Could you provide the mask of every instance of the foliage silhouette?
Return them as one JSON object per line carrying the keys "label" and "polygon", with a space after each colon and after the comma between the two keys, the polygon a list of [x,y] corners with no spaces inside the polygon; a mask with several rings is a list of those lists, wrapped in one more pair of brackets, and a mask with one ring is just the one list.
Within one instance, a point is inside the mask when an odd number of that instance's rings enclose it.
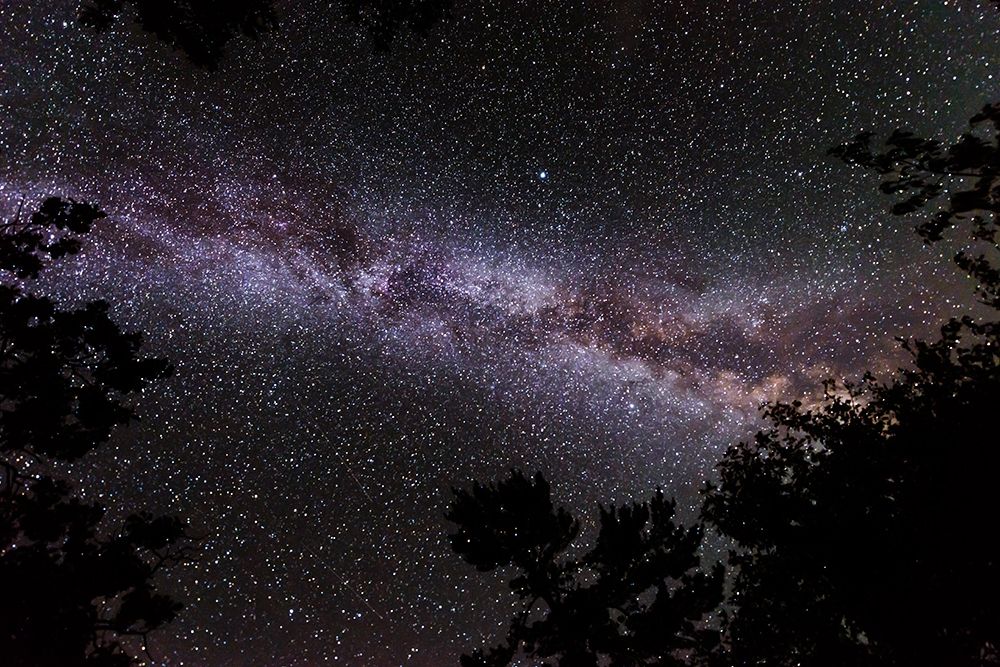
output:
{"label": "foliage silhouette", "polygon": [[[157,591],[151,580],[162,567],[190,560],[194,554],[183,523],[175,518],[132,514],[117,531],[107,536],[101,525],[104,509],[72,497],[68,484],[46,477],[25,480],[23,489],[5,490],[0,500],[0,577],[5,582],[4,605],[0,606],[0,652],[5,664],[62,667],[77,665],[100,667],[139,664],[130,654],[147,648],[147,634],[174,619],[182,604]],[[131,648],[126,641],[135,637],[137,645]]]}
{"label": "foliage silhouette", "polygon": [[234,38],[241,35],[256,39],[277,26],[272,0],[89,0],[80,7],[79,19],[82,24],[99,32],[106,30],[128,10],[132,10],[140,27],[171,47],[184,53],[193,64],[208,69],[215,69],[223,58],[226,46]]}
{"label": "foliage silhouette", "polygon": [[89,232],[97,221],[105,217],[104,213],[93,205],[51,197],[43,201],[38,210],[27,220],[22,220],[20,206],[12,220],[0,224],[0,271],[9,272],[21,278],[36,277],[46,261],[77,253],[81,248],[80,236]]}
{"label": "foliage silhouette", "polygon": [[[5,455],[16,453],[73,461],[108,439],[113,428],[130,420],[134,414],[126,399],[171,371],[167,361],[137,356],[143,340],[140,334],[124,334],[108,316],[108,304],[98,300],[76,310],[62,310],[48,297],[29,294],[13,283],[0,286],[0,450]],[[86,233],[104,215],[93,206],[49,197],[27,222],[16,218],[0,227],[0,269],[22,277],[35,277],[47,259],[75,253],[80,249],[80,235]]]}
{"label": "foliage silhouette", "polygon": [[[731,665],[926,665],[954,667],[1000,664],[1000,563],[992,529],[998,500],[997,399],[1000,395],[1000,323],[966,318],[949,320],[937,341],[902,341],[913,363],[884,384],[867,375],[859,384],[827,383],[821,403],[809,408],[798,402],[769,404],[763,412],[772,425],[750,442],[731,447],[719,465],[719,482],[706,485],[703,517],[739,546],[732,554],[734,611],[724,629]],[[994,104],[972,119],[974,130],[988,123],[995,134],[985,137],[966,135],[950,147],[897,130],[888,138],[884,152],[873,152],[868,133],[830,152],[883,175],[882,191],[907,197],[892,208],[897,215],[912,213],[949,192],[946,202],[917,228],[926,242],[936,242],[949,227],[968,222],[981,254],[960,253],[955,261],[976,280],[979,297],[989,306],[1000,309],[1000,274],[997,270],[998,158],[996,135],[999,108]]]}
{"label": "foliage silhouette", "polygon": [[372,38],[375,49],[379,51],[387,51],[398,36],[408,30],[425,37],[436,24],[451,17],[453,0],[344,0],[344,10],[348,19],[364,28]]}
{"label": "foliage silhouette", "polygon": [[0,663],[18,665],[107,667],[136,664],[135,655],[145,647],[147,634],[174,618],[181,604],[156,590],[154,575],[163,567],[192,559],[193,545],[181,520],[144,514],[129,516],[117,530],[101,522],[106,510],[73,497],[68,484],[51,476],[52,462],[75,460],[107,441],[115,427],[135,418],[131,399],[151,382],[170,374],[166,361],[140,356],[141,335],[122,332],[109,317],[107,303],[94,301],[74,310],[63,310],[50,298],[24,292],[23,282],[38,275],[48,261],[79,252],[81,239],[104,214],[95,206],[49,197],[27,221],[18,214],[0,226],[0,462],[0,580],[4,581],[4,604],[0,606]]}
{"label": "foliage silhouette", "polygon": [[[79,22],[97,32],[103,32],[126,14],[132,14],[141,28],[172,48],[184,53],[192,64],[210,70],[216,69],[222,61],[228,43],[241,35],[253,39],[258,39],[277,28],[278,19],[273,0],[86,0],[79,10]],[[386,51],[401,32],[408,30],[425,36],[433,26],[450,16],[453,0],[339,0],[330,4],[331,10],[339,13],[368,32],[376,50]]]}
{"label": "foliage silhouette", "polygon": [[[912,213],[947,195],[947,201],[926,220],[917,226],[917,232],[929,243],[941,240],[945,231],[964,221],[970,222],[974,239],[997,248],[1000,241],[998,222],[1000,209],[1000,102],[986,106],[969,121],[971,129],[952,144],[919,137],[909,131],[897,130],[886,140],[884,150],[878,152],[872,149],[873,133],[860,133],[852,141],[832,149],[830,153],[850,164],[860,165],[883,176],[880,188],[884,193],[904,196],[891,207],[894,214],[901,215]],[[986,254],[974,255],[962,250],[955,258],[957,264],[979,282],[977,290],[981,299],[988,305],[1000,309],[1000,271]]]}
{"label": "foliage silhouette", "polygon": [[520,654],[565,667],[608,665],[689,665],[710,653],[718,636],[703,623],[722,599],[723,569],[718,563],[707,573],[700,571],[698,550],[702,539],[702,527],[685,528],[674,524],[675,505],[658,491],[650,501],[610,509],[600,508],[600,526],[594,547],[577,559],[566,554],[579,534],[579,524],[565,509],[553,506],[549,486],[540,473],[531,480],[514,470],[509,477],[493,485],[474,484],[471,490],[456,490],[446,517],[459,526],[450,541],[455,552],[483,573],[500,568],[516,571],[508,584],[522,603],[502,644],[461,657],[463,666],[508,665]]}

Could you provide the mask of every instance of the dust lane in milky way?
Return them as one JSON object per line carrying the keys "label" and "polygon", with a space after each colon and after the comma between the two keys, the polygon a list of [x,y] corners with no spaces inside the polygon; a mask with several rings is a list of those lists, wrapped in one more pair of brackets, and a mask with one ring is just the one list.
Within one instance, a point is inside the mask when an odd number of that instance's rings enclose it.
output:
{"label": "dust lane in milky way", "polygon": [[6,211],[51,192],[99,202],[112,216],[84,253],[43,282],[67,300],[108,297],[121,322],[147,331],[150,349],[173,359],[179,374],[146,396],[142,422],[119,437],[109,452],[73,471],[87,493],[122,504],[184,514],[209,533],[204,561],[174,582],[189,608],[153,647],[167,665],[445,664],[492,632],[510,604],[502,589],[467,570],[448,553],[442,510],[450,486],[495,476],[512,465],[545,471],[570,506],[628,499],[662,484],[692,512],[698,487],[726,446],[753,431],[761,401],[811,393],[821,378],[898,364],[893,335],[927,332],[962,305],[966,287],[947,262],[948,249],[922,247],[906,223],[888,216],[869,180],[825,159],[824,150],[861,130],[911,125],[922,132],[956,134],[978,106],[999,97],[997,19],[977,2],[753,2],[734,8],[699,2],[459,3],[456,19],[426,40],[405,39],[387,55],[373,54],[363,35],[336,20],[321,2],[281,3],[282,31],[259,44],[236,43],[219,73],[201,72],[125,28],[96,40],[73,25],[71,3],[54,1],[0,6],[0,198]]}

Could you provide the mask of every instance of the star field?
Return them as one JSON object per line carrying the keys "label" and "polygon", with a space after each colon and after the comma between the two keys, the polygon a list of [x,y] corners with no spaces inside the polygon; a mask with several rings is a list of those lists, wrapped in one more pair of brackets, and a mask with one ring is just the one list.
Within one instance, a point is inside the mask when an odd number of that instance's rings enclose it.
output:
{"label": "star field", "polygon": [[236,41],[217,73],[199,70],[125,25],[97,39],[75,25],[73,2],[53,1],[0,5],[0,202],[6,211],[50,193],[98,203],[111,215],[82,255],[51,270],[44,285],[68,302],[106,297],[121,324],[147,332],[149,351],[171,358],[178,372],[144,396],[140,422],[71,471],[85,493],[127,511],[143,508],[183,515],[204,535],[202,562],[169,574],[187,609],[151,646],[158,665],[442,665],[501,630],[511,603],[504,590],[451,555],[442,514],[452,486],[495,477],[512,466],[543,471],[564,503],[579,510],[667,489],[690,513],[697,510],[697,490],[727,446],[757,429],[757,407],[768,399],[813,396],[821,379],[892,369],[902,360],[892,336],[925,334],[967,304],[967,286],[948,261],[953,248],[923,246],[906,221],[891,217],[870,179],[826,158],[825,150],[861,131],[909,126],[926,134],[957,135],[975,109],[1000,97],[996,11],[970,0],[748,2],[731,5],[694,1],[457,3],[455,17],[423,39],[407,36],[382,55],[323,2],[277,3],[282,27],[259,43]]}

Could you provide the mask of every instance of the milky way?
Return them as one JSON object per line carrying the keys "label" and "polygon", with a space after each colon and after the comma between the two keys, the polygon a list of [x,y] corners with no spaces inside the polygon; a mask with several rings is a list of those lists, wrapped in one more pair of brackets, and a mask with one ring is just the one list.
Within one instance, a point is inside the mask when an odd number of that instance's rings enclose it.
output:
{"label": "milky way", "polygon": [[383,55],[323,2],[280,3],[281,30],[258,43],[236,42],[218,72],[200,71],[129,27],[95,38],[75,26],[72,1],[0,4],[0,200],[7,211],[51,193],[100,203],[111,216],[82,256],[53,269],[42,285],[69,301],[107,297],[122,324],[147,331],[149,350],[172,358],[178,374],[143,397],[141,422],[71,472],[87,494],[127,511],[144,508],[181,514],[205,534],[202,562],[170,577],[188,608],[152,645],[164,665],[447,664],[497,631],[512,603],[495,581],[471,571],[449,553],[442,514],[452,486],[497,476],[511,466],[546,472],[563,502],[577,509],[643,495],[662,485],[694,513],[698,488],[726,446],[753,432],[763,400],[813,396],[821,378],[889,370],[901,361],[892,336],[925,333],[967,303],[967,287],[946,260],[950,249],[922,247],[908,222],[890,217],[871,180],[825,158],[826,149],[862,130],[901,126],[953,136],[983,103],[1000,99],[996,11],[971,1],[621,2],[459,2],[455,17],[425,39],[406,37]]}

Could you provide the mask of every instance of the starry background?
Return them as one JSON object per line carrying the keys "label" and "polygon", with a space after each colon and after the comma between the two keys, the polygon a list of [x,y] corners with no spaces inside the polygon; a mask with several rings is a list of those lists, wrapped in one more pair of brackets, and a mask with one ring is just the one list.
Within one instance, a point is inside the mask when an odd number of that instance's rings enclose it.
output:
{"label": "starry background", "polygon": [[111,216],[80,257],[54,268],[41,284],[68,302],[107,297],[120,323],[148,332],[148,350],[172,358],[179,372],[143,397],[141,422],[71,471],[86,494],[125,511],[143,508],[183,515],[207,535],[200,564],[171,574],[167,584],[188,602],[182,617],[154,640],[152,651],[163,665],[443,665],[500,631],[512,603],[496,580],[465,568],[448,550],[443,512],[451,486],[497,477],[511,466],[546,472],[560,501],[577,510],[645,495],[658,485],[677,497],[688,517],[697,509],[697,490],[727,446],[753,432],[763,400],[815,396],[818,380],[893,369],[901,360],[892,336],[929,333],[943,318],[967,309],[969,289],[946,260],[954,248],[921,246],[909,223],[890,217],[871,180],[825,158],[825,150],[861,130],[906,127],[953,137],[982,104],[1000,98],[996,10],[970,0],[718,2],[671,0],[458,2],[454,19],[423,39],[404,36],[388,54],[373,53],[367,37],[318,1],[278,3],[282,28],[259,43],[236,41],[218,72],[202,72],[126,25],[96,39],[75,26],[72,1],[0,4],[0,201],[6,211],[51,192],[101,204]]}

